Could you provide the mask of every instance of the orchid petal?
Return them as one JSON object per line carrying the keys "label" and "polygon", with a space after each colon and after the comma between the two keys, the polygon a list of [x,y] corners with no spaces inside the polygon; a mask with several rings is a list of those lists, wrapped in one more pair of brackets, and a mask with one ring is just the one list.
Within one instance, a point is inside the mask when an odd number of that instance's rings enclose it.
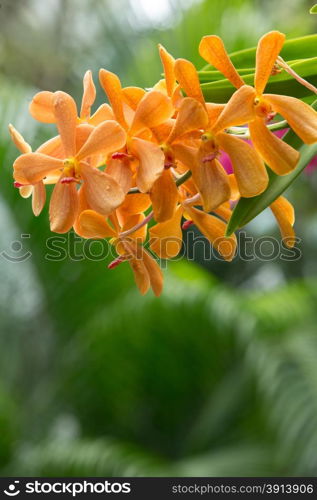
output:
{"label": "orchid petal", "polygon": [[[130,230],[139,224],[145,219],[145,215],[142,213],[131,214],[125,213],[122,218],[122,213],[120,209],[119,210],[121,214],[120,221],[122,225],[121,233]],[[140,243],[140,242],[144,242],[147,236],[147,226],[145,223],[143,226],[137,229],[133,232],[129,234],[129,238],[136,240]]]}
{"label": "orchid petal", "polygon": [[225,260],[230,261],[234,258],[237,244],[236,236],[234,234],[230,237],[225,237],[226,228],[226,224],[215,216],[206,213],[195,208],[186,206],[185,211],[186,209],[187,214],[201,232],[212,244],[218,252]]}
{"label": "orchid petal", "polygon": [[286,96],[270,94],[265,94],[265,97],[272,106],[274,110],[285,118],[290,126],[301,139],[304,143],[311,144],[317,142],[317,112],[310,106],[297,98]]}
{"label": "orchid petal", "polygon": [[151,227],[149,231],[150,235],[150,240],[149,244],[152,251],[161,259],[169,259],[177,256],[182,248],[182,232],[180,224],[183,211],[183,206],[178,206],[173,217],[167,221],[159,223]]}
{"label": "orchid petal", "polygon": [[32,152],[32,149],[30,145],[25,141],[23,137],[15,128],[12,124],[9,124],[9,131],[12,139],[15,145],[20,152],[24,154]]}
{"label": "orchid petal", "polygon": [[279,54],[281,50],[285,39],[285,35],[277,31],[272,31],[262,36],[257,45],[256,57],[255,86],[258,95],[262,94],[270,76],[275,63]]}
{"label": "orchid petal", "polygon": [[108,215],[122,203],[124,199],[124,193],[118,183],[109,175],[95,168],[90,167],[87,163],[80,163],[80,173],[85,185],[85,196],[90,207],[97,212],[104,215]]}
{"label": "orchid petal", "polygon": [[295,234],[293,227],[295,220],[295,216],[294,209],[290,202],[284,197],[280,195],[270,206],[271,209],[278,223],[283,240],[284,244],[290,248],[293,247],[296,241]]}
{"label": "orchid petal", "polygon": [[183,164],[189,169],[195,168],[195,166],[197,162],[197,149],[190,146],[185,145],[181,143],[177,143],[173,145],[173,149],[174,153],[179,161]]}
{"label": "orchid petal", "polygon": [[143,249],[143,261],[146,268],[149,274],[150,284],[154,293],[157,297],[161,295],[163,287],[163,275],[161,270],[158,264],[153,258],[147,251]]}
{"label": "orchid petal", "polygon": [[239,189],[236,178],[234,174],[229,174],[228,177],[229,182],[231,191],[230,200],[236,200],[240,198],[240,194]]}
{"label": "orchid petal", "polygon": [[63,162],[60,160],[43,154],[37,153],[28,153],[20,156],[16,159],[13,166],[14,168],[14,177],[16,181],[22,184],[35,184],[43,179],[47,174],[63,167]]}
{"label": "orchid petal", "polygon": [[165,80],[166,84],[166,88],[168,96],[171,97],[173,93],[176,84],[176,80],[175,76],[174,69],[175,60],[172,55],[168,53],[164,47],[160,44],[158,46],[159,50],[159,53],[164,70]]}
{"label": "orchid petal", "polygon": [[175,123],[175,119],[169,119],[164,123],[160,125],[157,127],[151,129],[152,132],[158,143],[163,144],[161,143],[166,143],[167,139],[169,136],[173,128]]}
{"label": "orchid petal", "polygon": [[149,274],[145,265],[143,261],[141,260],[133,259],[129,259],[129,263],[133,271],[134,275],[135,282],[141,294],[144,295],[147,293],[150,287],[150,279]]}
{"label": "orchid petal", "polygon": [[164,169],[164,163],[165,157],[160,147],[154,143],[137,138],[133,138],[129,146],[131,153],[139,159],[139,166],[137,170],[136,182],[137,186],[142,193],[148,192],[151,188],[156,180],[162,173]]}
{"label": "orchid petal", "polygon": [[132,185],[132,172],[129,166],[126,161],[118,159],[111,159],[107,164],[106,173],[115,179],[121,187],[125,194],[128,192]]}
{"label": "orchid petal", "polygon": [[150,197],[148,194],[138,193],[130,194],[126,197],[124,201],[118,210],[118,211],[126,216],[126,214],[132,214],[141,213],[145,211],[150,207],[151,203]]}
{"label": "orchid petal", "polygon": [[86,142],[94,129],[95,128],[91,125],[87,123],[83,123],[79,125],[78,125],[76,129],[76,151],[80,151],[80,150]]}
{"label": "orchid petal", "polygon": [[103,122],[104,121],[109,120],[113,120],[115,119],[114,114],[110,106],[106,103],[103,103],[90,118],[89,120],[89,124],[96,126]]}
{"label": "orchid petal", "polygon": [[127,126],[124,116],[123,109],[122,94],[122,90],[121,83],[118,77],[113,73],[102,68],[99,73],[99,77],[100,83],[103,89],[107,95],[115,116],[118,121],[126,130]]}
{"label": "orchid petal", "polygon": [[206,107],[209,119],[210,127],[213,127],[219,117],[225,108],[225,104],[206,103]]}
{"label": "orchid petal", "polygon": [[161,176],[156,180],[151,189],[150,194],[154,215],[154,219],[158,222],[163,222],[168,220],[172,218],[174,214],[178,200],[179,195],[177,187],[173,178],[170,170],[164,170]]}
{"label": "orchid petal", "polygon": [[219,116],[213,128],[213,132],[216,133],[232,126],[242,125],[254,119],[255,115],[254,102],[256,95],[254,88],[248,85],[244,85],[234,92],[234,93]]}
{"label": "orchid petal", "polygon": [[62,138],[58,135],[48,140],[41,145],[36,151],[37,153],[41,153],[59,159],[65,159],[65,154],[63,145],[61,139]]}
{"label": "orchid petal", "polygon": [[87,210],[91,209],[90,208],[87,201],[85,193],[85,186],[83,183],[80,188],[77,192],[78,196],[78,213],[73,225],[73,228],[76,233],[80,236],[85,237],[85,234],[80,224],[80,215],[83,211]]}
{"label": "orchid petal", "polygon": [[79,221],[81,236],[88,239],[93,238],[101,239],[111,237],[115,237],[116,235],[115,231],[113,230],[107,222],[104,216],[98,213],[93,210],[84,210],[79,216]]}
{"label": "orchid petal", "polygon": [[125,252],[125,254],[134,274],[134,278],[137,286],[141,294],[143,295],[148,292],[151,285],[149,273],[145,264],[143,260],[143,248],[139,246],[134,242],[130,240],[121,240],[121,244]]}
{"label": "orchid petal", "polygon": [[51,231],[58,233],[65,233],[70,230],[77,216],[78,208],[78,196],[75,182],[67,183],[62,183],[60,180],[55,186],[51,197],[49,209],[49,215]]}
{"label": "orchid petal", "polygon": [[101,154],[106,155],[117,150],[122,148],[125,144],[126,140],[126,134],[123,128],[115,121],[110,120],[103,122],[93,129],[87,140],[76,155],[77,160],[80,161],[92,155]]}
{"label": "orchid petal", "polygon": [[130,130],[130,135],[135,135],[145,128],[149,128],[156,127],[169,119],[173,115],[174,111],[171,101],[169,98],[160,92],[156,91],[152,91],[145,94],[139,103],[135,113],[133,121]]}
{"label": "orchid petal", "polygon": [[90,117],[91,107],[95,101],[96,95],[96,89],[92,77],[92,73],[89,69],[85,74],[83,80],[83,94],[81,106],[80,117],[82,119],[86,119]]}
{"label": "orchid petal", "polygon": [[57,127],[64,147],[66,157],[74,157],[76,152],[76,136],[77,114],[77,109],[75,101],[71,96],[64,92],[59,91],[54,94],[54,99],[53,101]]}
{"label": "orchid petal", "polygon": [[263,192],[266,188],[268,184],[268,175],[263,162],[255,149],[241,139],[232,135],[222,133],[218,133],[217,138],[221,148],[230,156],[240,193],[244,197],[253,197]]}
{"label": "orchid petal", "polygon": [[35,216],[38,216],[42,211],[44,207],[46,199],[46,191],[44,183],[41,181],[37,183],[36,183],[33,188],[32,203],[32,209]]}
{"label": "orchid petal", "polygon": [[195,66],[189,61],[185,59],[176,59],[174,69],[176,78],[188,97],[192,97],[198,101],[205,107],[205,102],[201,88],[199,78]]}
{"label": "orchid petal", "polygon": [[37,120],[44,123],[55,123],[56,119],[54,109],[54,93],[47,91],[41,91],[36,94],[33,98],[29,106],[29,111],[32,117]]}
{"label": "orchid petal", "polygon": [[188,97],[183,100],[181,105],[173,128],[167,140],[167,143],[171,143],[178,138],[184,134],[193,130],[198,129],[205,128],[208,124],[208,116],[205,109],[199,102],[192,98]]}
{"label": "orchid petal", "polygon": [[122,89],[122,97],[125,102],[131,109],[135,111],[136,110],[139,103],[146,93],[147,92],[143,89],[139,87],[135,87],[131,86],[132,87],[126,87]]}
{"label": "orchid petal", "polygon": [[225,201],[229,200],[231,192],[227,174],[220,163],[216,160],[206,162],[201,161],[196,165],[192,167],[192,173],[193,179],[202,199],[205,212],[210,212]]}
{"label": "orchid petal", "polygon": [[22,197],[26,199],[30,197],[32,195],[33,191],[33,185],[24,185],[19,188],[19,192],[21,196]]}
{"label": "orchid petal", "polygon": [[299,161],[300,153],[271,132],[269,130],[261,118],[256,118],[255,120],[249,123],[249,128],[252,142],[255,148],[262,157],[268,166],[278,175],[285,175],[294,169]]}
{"label": "orchid petal", "polygon": [[213,66],[219,71],[237,88],[241,87],[244,83],[243,79],[239,75],[231,61],[228,55],[222,40],[219,36],[213,35],[208,36],[204,36],[201,41],[199,47],[199,53],[207,62]]}
{"label": "orchid petal", "polygon": [[228,202],[226,202],[220,205],[215,209],[212,211],[227,222],[230,218],[232,214],[232,211],[230,207],[230,203]]}

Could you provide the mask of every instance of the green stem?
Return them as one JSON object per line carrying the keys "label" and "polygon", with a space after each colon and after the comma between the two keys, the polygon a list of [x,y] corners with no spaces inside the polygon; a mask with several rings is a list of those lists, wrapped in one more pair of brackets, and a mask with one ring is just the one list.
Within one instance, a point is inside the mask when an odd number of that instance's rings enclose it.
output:
{"label": "green stem", "polygon": [[[185,182],[191,177],[192,173],[189,169],[188,171],[177,179],[175,183],[177,187],[181,185]],[[127,194],[135,194],[140,193],[139,189],[135,187],[129,190]]]}
{"label": "green stem", "polygon": [[[227,132],[231,134],[232,135],[236,135],[243,138],[250,138],[250,134],[248,131],[248,127],[231,127],[227,129]],[[289,126],[286,120],[284,120],[268,125],[267,128],[271,131],[275,131],[283,129],[289,127]]]}

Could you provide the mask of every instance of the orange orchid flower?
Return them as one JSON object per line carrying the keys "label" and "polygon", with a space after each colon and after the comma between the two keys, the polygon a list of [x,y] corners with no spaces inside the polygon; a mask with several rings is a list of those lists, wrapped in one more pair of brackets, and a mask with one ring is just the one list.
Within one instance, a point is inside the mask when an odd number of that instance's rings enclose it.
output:
{"label": "orange orchid flower", "polygon": [[81,236],[88,238],[103,238],[112,237],[111,241],[119,255],[108,267],[112,269],[122,262],[127,260],[133,272],[136,284],[143,296],[151,288],[156,296],[161,295],[163,284],[163,277],[161,269],[153,258],[144,248],[142,244],[146,236],[146,225],[142,225],[145,218],[143,214],[136,214],[128,217],[121,223],[115,213],[110,217],[112,226],[107,221],[105,217],[92,210],[84,210],[79,217],[79,222],[81,229]]}
{"label": "orange orchid flower", "polygon": [[124,193],[114,178],[91,165],[91,158],[97,155],[105,155],[120,148],[125,144],[126,138],[125,132],[117,122],[110,120],[103,122],[94,128],[87,125],[77,126],[77,112],[75,102],[68,94],[57,91],[54,95],[54,107],[56,121],[64,151],[64,159],[53,157],[41,152],[29,153],[22,154],[14,163],[14,175],[16,182],[23,184],[36,184],[52,173],[59,171],[59,178],[54,188],[50,202],[50,222],[52,231],[62,233],[66,232],[73,226],[79,208],[77,184],[83,182],[84,193],[88,206],[101,213],[107,215],[119,206],[124,201]]}
{"label": "orange orchid flower", "polygon": [[[216,105],[205,103],[196,69],[192,63],[184,59],[178,59],[175,63],[175,73],[178,81],[190,100],[182,106],[188,108],[183,111],[181,106],[176,122],[174,131],[171,135],[175,135],[175,130],[188,131],[192,128],[201,128],[202,132],[197,159],[193,171],[193,178],[203,198],[204,206],[208,211],[212,202],[211,190],[206,188],[216,183],[221,190],[222,201],[229,199],[230,193],[228,182],[226,175],[217,159],[221,150],[226,152],[230,157],[241,195],[245,197],[253,197],[263,192],[268,184],[268,175],[262,160],[254,148],[241,139],[225,132],[226,125],[218,125],[222,115],[227,112],[227,105]],[[247,97],[243,91],[239,94],[242,101]]]}
{"label": "orange orchid flower", "polygon": [[[126,151],[121,152],[120,163],[114,164],[111,160],[109,165],[113,175],[120,175],[121,180],[126,186],[131,185],[134,161],[138,162],[135,174],[135,184],[142,193],[149,193],[153,207],[155,220],[161,222],[167,220],[173,216],[178,198],[178,193],[174,179],[165,160],[164,153],[152,136],[152,130],[166,123],[175,111],[170,98],[160,91],[156,90],[139,92],[136,88],[122,88],[118,77],[106,70],[100,70],[100,81],[114,110],[116,118],[125,129],[127,133]],[[115,174],[114,169],[120,170],[120,174]],[[120,157],[120,153],[114,157]]]}
{"label": "orange orchid flower", "polygon": [[[199,210],[193,206],[189,198],[178,205],[174,215],[171,219],[165,222],[157,224],[150,228],[150,249],[159,257],[165,259],[169,259],[178,255],[182,246],[182,241],[181,220],[183,216],[189,220],[191,224],[195,224],[200,231],[210,242],[222,257],[227,261],[231,261],[235,254],[237,243],[236,236],[225,237],[226,227],[226,223],[219,218]],[[213,209],[214,213],[227,220],[230,218],[231,212],[225,204]]]}
{"label": "orange orchid flower", "polygon": [[[83,80],[83,93],[80,112],[78,118],[78,124],[83,123],[88,123],[89,125],[96,126],[105,121],[114,119],[114,115],[110,106],[105,103],[100,106],[92,116],[91,113],[91,108],[95,102],[96,94],[96,89],[92,77],[92,73],[89,69],[85,74]],[[56,123],[56,119],[54,107],[54,93],[49,91],[41,91],[34,96],[29,106],[29,110],[32,117],[41,122],[46,123]]]}
{"label": "orange orchid flower", "polygon": [[[45,184],[55,183],[56,179],[56,175],[53,174],[45,177],[44,181],[41,180],[33,185],[31,184],[24,185],[16,182],[14,186],[19,188],[20,195],[24,198],[28,198],[32,195],[32,209],[35,216],[38,216],[42,211],[44,207],[46,199],[46,193]],[[61,152],[61,145],[59,137],[54,137],[40,146],[37,150],[38,153],[46,154],[46,155],[54,157],[60,157]],[[15,128],[12,124],[9,124],[9,130],[12,140],[19,151],[23,154],[27,154],[32,152],[31,146],[25,141],[23,137]]]}
{"label": "orange orchid flower", "polygon": [[125,151],[123,151],[127,165],[136,160],[138,163],[135,178],[136,185],[143,194],[149,192],[155,182],[161,175],[164,169],[164,156],[158,144],[151,140],[151,129],[160,125],[170,118],[174,113],[174,109],[168,96],[159,91],[153,90],[148,92],[132,87],[123,89],[118,76],[101,68],[99,75],[101,85],[107,95],[116,119],[125,130],[127,134],[127,139]]}
{"label": "orange orchid flower", "polygon": [[317,112],[308,105],[300,100],[293,97],[271,94],[264,94],[265,87],[271,74],[285,39],[285,35],[277,31],[271,31],[263,36],[258,43],[256,54],[256,66],[254,82],[254,88],[246,85],[234,67],[228,55],[221,39],[215,35],[203,37],[200,43],[199,50],[201,56],[208,62],[221,71],[238,90],[234,93],[215,125],[215,131],[235,125],[242,125],[248,122],[252,142],[264,160],[275,173],[279,175],[287,174],[297,165],[299,158],[299,152],[284,142],[266,128],[266,122],[277,113],[283,116],[294,131],[305,143],[310,144],[317,141]]}
{"label": "orange orchid flower", "polygon": [[[32,195],[32,209],[35,216],[40,214],[45,204],[46,196],[46,191],[42,180],[33,186],[31,185],[23,185],[15,184],[19,189],[20,195],[24,198],[28,198]],[[9,124],[9,131],[12,139],[14,143],[18,149],[22,154],[26,154],[32,152],[32,148],[24,139],[20,133],[16,130],[12,124]]]}

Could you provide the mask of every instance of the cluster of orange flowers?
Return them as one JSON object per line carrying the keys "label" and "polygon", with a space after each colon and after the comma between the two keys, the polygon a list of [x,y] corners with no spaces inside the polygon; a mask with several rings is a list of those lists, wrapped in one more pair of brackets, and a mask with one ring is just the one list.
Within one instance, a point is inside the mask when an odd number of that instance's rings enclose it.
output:
{"label": "cluster of orange flowers", "polygon": [[[175,257],[181,250],[183,229],[194,223],[224,258],[230,262],[236,251],[236,236],[225,237],[226,227],[234,203],[241,197],[255,197],[268,187],[268,174],[264,162],[278,175],[287,174],[298,164],[299,153],[271,132],[266,125],[276,113],[283,116],[290,126],[305,143],[317,142],[317,113],[305,103],[292,97],[263,93],[285,39],[280,32],[270,32],[260,39],[257,49],[254,87],[245,84],[234,67],[219,36],[207,36],[202,39],[199,48],[201,56],[220,71],[237,89],[226,105],[205,102],[196,69],[189,60],[174,59],[162,46],[158,46],[165,77],[149,91],[136,87],[122,87],[119,78],[108,70],[100,69],[99,80],[110,104],[104,103],[91,115],[96,93],[91,71],[86,72],[83,82],[83,95],[79,116],[74,98],[61,91],[36,93],[30,105],[30,113],[37,121],[56,124],[58,135],[43,144],[34,152],[14,127],[10,125],[12,139],[22,154],[14,161],[14,181],[23,197],[32,196],[33,213],[38,216],[45,204],[47,184],[54,184],[49,206],[50,227],[53,232],[65,233],[72,229],[83,238],[109,238],[118,255],[109,268],[127,260],[133,271],[137,285],[143,295],[151,288],[157,296],[161,293],[163,282],[161,269],[149,251],[143,247],[148,240],[150,250],[157,256],[164,259]],[[280,197],[270,206],[289,247],[294,243],[294,209],[285,198]],[[227,129],[248,124],[252,145]],[[222,151],[229,155],[234,173],[227,173],[219,160]]]}

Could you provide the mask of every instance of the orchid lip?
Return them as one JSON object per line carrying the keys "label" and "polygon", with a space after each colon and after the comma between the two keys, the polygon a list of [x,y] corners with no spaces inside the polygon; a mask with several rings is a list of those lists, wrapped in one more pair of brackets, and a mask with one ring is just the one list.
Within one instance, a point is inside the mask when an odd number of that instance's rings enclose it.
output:
{"label": "orchid lip", "polygon": [[19,188],[30,185],[28,184],[22,184],[16,181],[15,180],[13,184],[15,188]]}
{"label": "orchid lip", "polygon": [[74,182],[78,182],[78,181],[75,177],[69,176],[70,177],[65,177],[61,179],[61,183],[64,184],[68,184]]}
{"label": "orchid lip", "polygon": [[131,155],[128,154],[123,152],[116,152],[112,154],[111,158],[115,160],[118,159],[131,159]]}
{"label": "orchid lip", "polygon": [[195,223],[191,220],[186,220],[182,225],[182,229],[185,230],[187,230],[190,226],[194,224]]}
{"label": "orchid lip", "polygon": [[172,168],[170,167],[175,167],[175,164],[172,162],[167,161],[167,162],[164,163],[164,168],[167,169]]}
{"label": "orchid lip", "polygon": [[107,267],[109,268],[107,269],[112,269],[116,267],[120,264],[126,260],[123,256],[119,256],[119,257],[115,259],[110,263],[109,263]]}
{"label": "orchid lip", "polygon": [[205,163],[212,161],[217,158],[218,153],[212,153],[206,156],[202,159],[202,162]]}

